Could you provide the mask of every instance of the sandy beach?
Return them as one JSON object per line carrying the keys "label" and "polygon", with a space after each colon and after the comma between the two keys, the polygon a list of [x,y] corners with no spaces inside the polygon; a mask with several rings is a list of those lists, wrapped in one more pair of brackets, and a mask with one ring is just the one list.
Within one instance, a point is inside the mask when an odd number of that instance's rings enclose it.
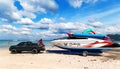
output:
{"label": "sandy beach", "polygon": [[[107,52],[105,52],[101,55],[92,55],[85,57],[84,57],[80,55],[65,54],[59,53],[51,53],[47,52],[36,54],[27,53],[15,54],[11,54],[8,49],[9,48],[5,48],[5,49],[0,50],[0,69],[120,69],[120,49],[116,49],[119,51],[115,51],[118,53],[112,52],[112,53],[111,55],[111,51]],[[58,49],[56,48],[51,48],[54,49]]]}

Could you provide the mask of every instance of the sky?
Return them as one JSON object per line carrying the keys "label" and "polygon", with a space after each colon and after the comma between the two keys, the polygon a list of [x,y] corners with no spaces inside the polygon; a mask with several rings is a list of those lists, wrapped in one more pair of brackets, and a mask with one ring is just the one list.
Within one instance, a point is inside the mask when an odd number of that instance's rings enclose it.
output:
{"label": "sky", "polygon": [[22,40],[20,39],[27,40],[36,40],[41,39],[48,40],[56,38],[65,37],[67,32],[80,32],[80,33],[84,30],[88,28],[92,28],[97,32],[95,33],[108,34],[120,34],[120,0],[0,0],[0,40],[2,39],[6,40],[10,39],[17,40]]}

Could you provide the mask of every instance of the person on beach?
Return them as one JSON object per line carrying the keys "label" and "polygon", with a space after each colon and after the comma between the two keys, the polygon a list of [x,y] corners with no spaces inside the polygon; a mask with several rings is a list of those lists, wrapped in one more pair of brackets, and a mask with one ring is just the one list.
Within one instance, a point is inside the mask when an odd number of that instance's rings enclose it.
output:
{"label": "person on beach", "polygon": [[42,39],[41,38],[38,42],[38,46],[42,47],[46,47],[45,46]]}

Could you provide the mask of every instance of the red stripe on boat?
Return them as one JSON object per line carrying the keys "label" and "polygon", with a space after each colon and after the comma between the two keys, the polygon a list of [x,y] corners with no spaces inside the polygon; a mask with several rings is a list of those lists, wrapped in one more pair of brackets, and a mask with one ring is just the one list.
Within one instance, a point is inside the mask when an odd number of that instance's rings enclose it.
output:
{"label": "red stripe on boat", "polygon": [[107,43],[103,46],[102,47],[108,46],[113,44],[114,43],[110,41],[106,41],[102,42],[97,41],[93,43],[88,44],[90,45],[84,46],[83,47],[87,48],[91,48],[92,47],[96,44],[102,44]]}

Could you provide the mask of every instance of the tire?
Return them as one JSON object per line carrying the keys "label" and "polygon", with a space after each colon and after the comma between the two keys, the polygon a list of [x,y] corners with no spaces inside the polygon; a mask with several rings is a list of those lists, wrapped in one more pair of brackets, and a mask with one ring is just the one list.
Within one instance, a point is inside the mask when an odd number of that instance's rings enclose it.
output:
{"label": "tire", "polygon": [[12,49],[11,52],[13,54],[17,53],[17,50],[16,49]]}
{"label": "tire", "polygon": [[82,55],[85,57],[88,55],[88,51],[83,51]]}
{"label": "tire", "polygon": [[21,53],[21,51],[17,51],[17,53]]}
{"label": "tire", "polygon": [[38,50],[36,49],[32,49],[32,54],[37,54],[38,52]]}
{"label": "tire", "polygon": [[37,53],[40,53],[40,51],[39,49]]}

